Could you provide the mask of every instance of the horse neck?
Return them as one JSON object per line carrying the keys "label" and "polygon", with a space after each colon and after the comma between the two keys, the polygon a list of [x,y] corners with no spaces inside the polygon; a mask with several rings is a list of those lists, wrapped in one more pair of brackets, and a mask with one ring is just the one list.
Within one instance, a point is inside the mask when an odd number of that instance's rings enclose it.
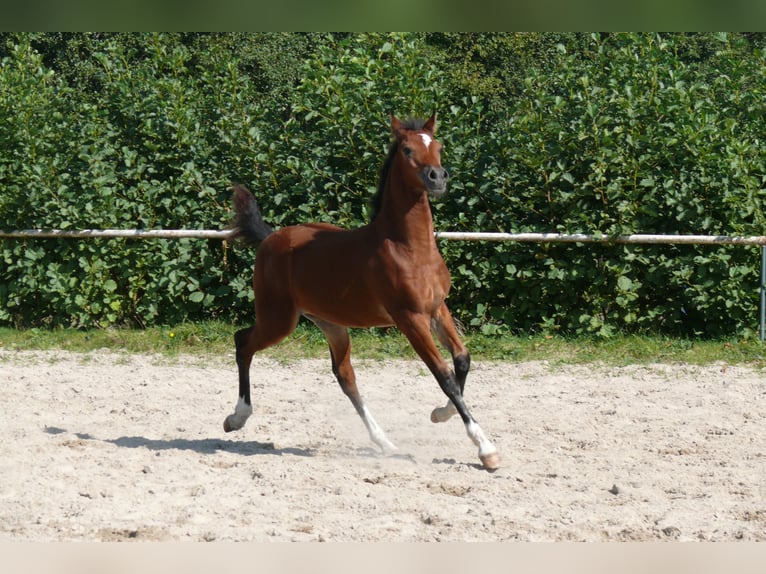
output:
{"label": "horse neck", "polygon": [[395,241],[408,244],[417,249],[430,249],[435,247],[434,229],[430,206],[426,192],[405,187],[400,175],[392,170],[386,183],[380,211],[374,223],[379,232],[382,236]]}

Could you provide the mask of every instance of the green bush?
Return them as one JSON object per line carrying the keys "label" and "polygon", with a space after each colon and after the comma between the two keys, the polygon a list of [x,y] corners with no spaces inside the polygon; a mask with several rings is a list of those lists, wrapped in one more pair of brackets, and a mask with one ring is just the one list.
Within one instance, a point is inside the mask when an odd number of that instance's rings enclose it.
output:
{"label": "green bush", "polygon": [[[760,35],[600,34],[3,34],[0,40],[0,228],[221,228],[229,221],[229,182],[242,181],[254,190],[267,220],[277,227],[314,219],[351,227],[364,224],[389,139],[388,114],[424,116],[437,109],[445,164],[452,176],[448,196],[432,205],[437,229],[621,234],[626,233],[764,234],[764,41]],[[711,336],[749,335],[756,325],[759,259],[755,249],[727,247],[477,243],[443,241],[440,245],[454,277],[450,305],[463,324],[486,333],[550,331],[608,336],[619,331]],[[247,321],[251,314],[250,276],[254,252],[216,241],[50,240],[0,240],[0,324],[93,326],[171,324],[210,318]]]}
{"label": "green bush", "polygon": [[[22,37],[11,56],[3,61],[0,113],[9,119],[0,129],[0,145],[6,151],[0,160],[0,176],[3,188],[0,210],[2,228],[216,228],[227,224],[229,172],[250,170],[258,140],[259,111],[250,105],[256,95],[225,54],[208,53],[191,71],[192,56],[185,47],[164,36],[146,36],[143,59],[127,51],[130,46],[114,38],[90,56],[99,65],[93,77],[98,93],[77,93],[41,64],[41,58]],[[232,276],[249,264],[247,254],[222,250],[220,243],[185,240],[144,243],[129,241],[31,241],[3,241],[4,266],[0,296],[0,321],[14,325],[59,324],[87,327],[123,323],[143,325],[159,322],[171,323],[227,314],[248,296],[246,285]]]}
{"label": "green bush", "polygon": [[[453,202],[440,213],[440,227],[578,233],[763,234],[764,154],[761,141],[764,125],[763,51],[753,51],[751,61],[743,61],[741,52],[733,50],[728,36],[719,36],[720,49],[706,71],[677,58],[677,38],[654,35],[618,35],[603,39],[594,35],[586,53],[571,54],[560,44],[553,72],[530,70],[517,107],[490,132],[472,136],[465,121],[449,131],[460,140],[460,181],[452,183]],[[616,331],[658,331],[684,335],[747,333],[755,324],[758,290],[758,255],[752,248],[543,245],[469,245],[447,246],[458,290],[456,307],[469,310],[471,324],[489,331],[561,330],[565,332],[610,334]]]}

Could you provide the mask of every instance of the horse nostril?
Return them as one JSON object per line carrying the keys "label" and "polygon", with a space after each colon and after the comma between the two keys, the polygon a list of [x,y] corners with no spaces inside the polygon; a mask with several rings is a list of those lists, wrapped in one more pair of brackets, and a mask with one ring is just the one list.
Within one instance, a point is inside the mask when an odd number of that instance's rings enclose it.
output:
{"label": "horse nostril", "polygon": [[427,175],[428,179],[432,181],[432,182],[436,182],[442,180],[447,180],[449,176],[446,170],[442,168],[429,168]]}

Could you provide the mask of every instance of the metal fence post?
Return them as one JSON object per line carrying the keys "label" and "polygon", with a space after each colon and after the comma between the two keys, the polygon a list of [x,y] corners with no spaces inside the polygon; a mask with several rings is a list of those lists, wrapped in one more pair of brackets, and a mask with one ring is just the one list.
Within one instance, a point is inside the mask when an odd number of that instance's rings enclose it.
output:
{"label": "metal fence post", "polygon": [[763,342],[766,334],[765,332],[766,328],[766,245],[761,245],[761,270],[760,293],[760,341]]}

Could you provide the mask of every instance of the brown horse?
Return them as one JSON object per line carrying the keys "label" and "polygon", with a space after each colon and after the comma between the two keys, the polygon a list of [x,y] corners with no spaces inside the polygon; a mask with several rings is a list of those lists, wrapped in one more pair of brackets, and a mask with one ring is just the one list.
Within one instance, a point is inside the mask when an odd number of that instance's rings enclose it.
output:
{"label": "brown horse", "polygon": [[[436,245],[428,195],[440,196],[445,192],[448,175],[440,160],[441,144],[435,139],[436,113],[427,120],[400,121],[392,115],[391,126],[394,139],[381,173],[371,224],[348,231],[329,224],[313,223],[287,227],[275,232],[263,222],[253,195],[242,185],[234,186],[235,236],[260,246],[256,256],[253,279],[256,325],[236,332],[235,339],[239,381],[239,397],[234,413],[225,419],[224,428],[227,432],[241,428],[252,413],[249,372],[253,354],[282,340],[294,330],[301,314],[316,323],[329,342],[334,375],[367,427],[372,441],[388,454],[395,449],[371,415],[359,393],[350,359],[348,327],[397,326],[436,378],[448,401],[446,406],[432,410],[431,421],[441,423],[457,413],[462,418],[469,436],[479,448],[479,457],[486,469],[493,470],[499,466],[499,454],[468,410],[462,395],[470,363],[469,353],[459,337],[445,301],[452,280]],[[432,331],[453,357],[454,371],[444,360],[431,335]]]}

